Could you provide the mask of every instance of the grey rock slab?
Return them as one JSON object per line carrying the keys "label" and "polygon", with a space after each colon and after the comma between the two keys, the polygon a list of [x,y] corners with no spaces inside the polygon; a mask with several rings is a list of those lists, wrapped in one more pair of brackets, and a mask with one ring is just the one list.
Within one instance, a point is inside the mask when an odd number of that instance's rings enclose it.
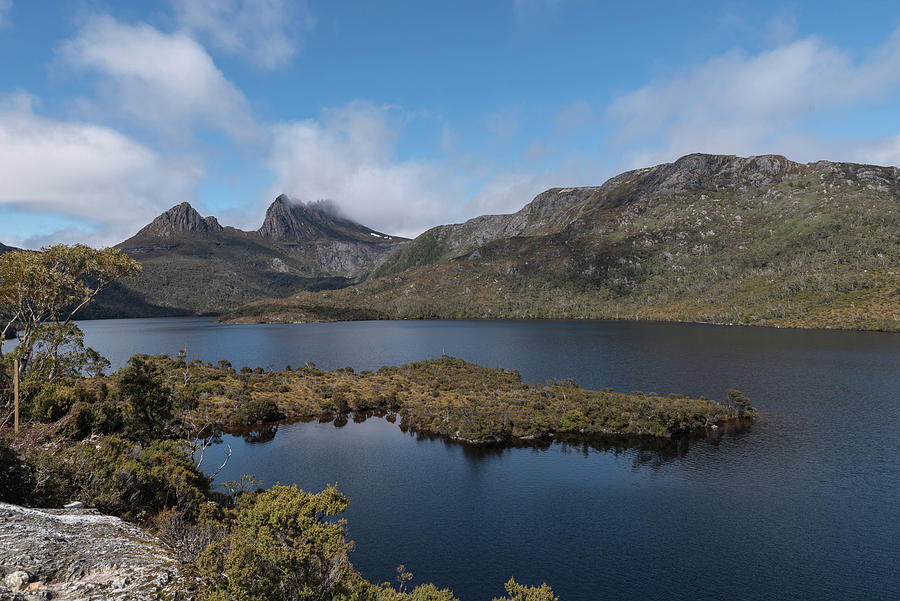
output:
{"label": "grey rock slab", "polygon": [[83,509],[35,509],[0,503],[0,599],[49,599],[69,601],[85,601],[94,599],[148,601],[186,599],[185,591],[188,583],[172,550],[163,543],[141,529],[118,518]]}

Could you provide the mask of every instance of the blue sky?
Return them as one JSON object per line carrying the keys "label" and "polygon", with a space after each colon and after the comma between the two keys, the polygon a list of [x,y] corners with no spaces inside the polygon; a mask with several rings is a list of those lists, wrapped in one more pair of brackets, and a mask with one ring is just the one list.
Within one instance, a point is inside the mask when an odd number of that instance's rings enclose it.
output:
{"label": "blue sky", "polygon": [[0,242],[33,248],[60,241],[107,245],[122,241],[163,210],[185,200],[224,223],[255,230],[271,200],[282,191],[299,200],[331,199],[354,219],[381,231],[412,236],[436,224],[458,221],[481,214],[516,211],[546,187],[598,184],[622,170],[670,161],[693,151],[738,154],[778,153],[802,162],[825,159],[900,165],[900,14],[892,2],[611,2],[567,0],[500,0],[473,2],[291,2],[280,0],[177,0],[154,2],[0,0]]}

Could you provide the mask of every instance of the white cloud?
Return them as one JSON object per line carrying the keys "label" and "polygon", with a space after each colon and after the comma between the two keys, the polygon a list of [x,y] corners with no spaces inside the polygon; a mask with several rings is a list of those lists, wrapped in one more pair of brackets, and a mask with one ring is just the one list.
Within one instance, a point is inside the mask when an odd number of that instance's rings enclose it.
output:
{"label": "white cloud", "polygon": [[[71,217],[96,224],[99,229],[78,238],[100,244],[116,243],[129,236],[158,213],[187,198],[202,175],[201,170],[192,161],[170,161],[148,148],[110,128],[88,123],[57,121],[36,115],[32,109],[33,99],[28,95],[20,93],[0,99],[0,200],[1,204],[31,213],[49,213]],[[74,240],[73,231],[59,233],[62,238]]]}
{"label": "white cloud", "polygon": [[260,135],[260,129],[242,92],[225,77],[202,46],[185,33],[164,33],[146,24],[130,25],[121,23],[106,15],[90,20],[73,39],[62,44],[60,55],[68,65],[97,74],[100,79],[101,102],[108,110],[124,112],[128,116],[175,134],[183,132],[187,126],[197,123],[218,129],[241,141],[254,140]]}
{"label": "white cloud", "polygon": [[462,140],[460,133],[454,128],[446,123],[441,127],[440,140],[440,147],[442,151],[449,154],[458,151]]}
{"label": "white cloud", "polygon": [[[282,124],[275,127],[275,144],[266,164],[277,176],[269,197],[282,192],[302,201],[332,200],[348,215],[362,224],[388,233],[412,237],[435,225],[457,222],[483,214],[516,212],[542,190],[574,181],[583,170],[568,164],[550,171],[499,166],[476,158],[454,155],[440,161],[420,160],[397,160],[394,152],[400,131],[396,120],[388,109],[357,101],[341,107],[324,110],[319,118]],[[453,153],[453,148],[442,148],[443,153]]]}
{"label": "white cloud", "polygon": [[692,152],[716,152],[740,154],[793,151],[800,161],[824,158],[814,155],[828,145],[817,137],[805,135],[803,125],[805,120],[823,115],[841,116],[837,111],[882,100],[900,87],[900,33],[899,29],[880,47],[861,60],[855,62],[850,54],[816,37],[800,39],[755,55],[734,51],[711,59],[696,67],[650,83],[617,99],[608,110],[608,115],[618,128],[616,144],[626,149],[628,166],[641,166]]}
{"label": "white cloud", "polygon": [[294,198],[306,201],[326,199],[335,201],[342,210],[356,220],[372,228],[399,235],[416,235],[429,227],[456,218],[463,191],[460,182],[438,166],[421,161],[395,161],[394,156],[397,133],[387,110],[367,103],[357,102],[339,108],[325,109],[319,118],[276,125],[274,134],[275,144],[266,164],[278,175],[272,194],[283,192]]}
{"label": "white cloud", "polygon": [[768,23],[765,37],[776,45],[784,45],[790,42],[795,38],[797,30],[797,17],[790,9],[782,8],[780,12]]}
{"label": "white cloud", "polygon": [[135,232],[131,232],[119,236],[107,230],[93,231],[75,226],[67,226],[51,232],[35,234],[27,237],[18,236],[9,238],[4,242],[10,246],[21,248],[36,249],[55,244],[85,244],[99,248],[111,246],[126,239]]}
{"label": "white cloud", "polygon": [[313,27],[314,21],[309,12],[305,2],[278,0],[172,0],[180,26],[186,30],[203,35],[216,47],[230,53],[245,55],[253,62],[265,68],[272,69],[286,64],[293,56],[302,42],[303,35]]}
{"label": "white cloud", "polygon": [[861,142],[856,144],[851,148],[850,153],[851,158],[858,161],[882,165],[889,165],[900,166],[900,135],[896,135],[885,139]]}
{"label": "white cloud", "polygon": [[503,214],[516,212],[533,199],[539,193],[552,187],[562,185],[558,174],[550,172],[527,173],[523,172],[500,172],[487,182],[467,204],[467,216],[472,217],[487,214]]}

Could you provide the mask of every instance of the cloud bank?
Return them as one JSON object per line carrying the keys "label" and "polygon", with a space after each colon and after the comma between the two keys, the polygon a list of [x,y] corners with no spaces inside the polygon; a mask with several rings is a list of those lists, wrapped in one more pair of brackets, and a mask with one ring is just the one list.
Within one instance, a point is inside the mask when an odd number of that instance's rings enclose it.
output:
{"label": "cloud bank", "polygon": [[180,27],[186,31],[202,36],[215,47],[232,54],[244,56],[263,68],[272,69],[285,65],[295,54],[302,42],[303,35],[313,27],[314,21],[305,3],[293,0],[172,0]]}
{"label": "cloud bank", "polygon": [[172,133],[200,125],[220,130],[239,142],[250,142],[258,139],[261,130],[243,93],[222,74],[202,45],[184,33],[165,33],[145,24],[132,25],[121,23],[107,15],[90,19],[77,36],[61,45],[60,55],[65,64],[97,76],[100,101],[105,109],[123,113],[129,118]]}
{"label": "cloud bank", "polygon": [[[47,119],[34,113],[30,96],[20,93],[0,99],[0,200],[0,204],[34,213],[52,213],[98,224],[97,233],[85,233],[80,239],[99,244],[110,244],[118,242],[134,233],[135,225],[144,223],[173,204],[175,199],[189,198],[203,172],[192,162],[168,160],[153,150],[107,127],[88,123]],[[67,236],[61,231],[61,238],[72,238],[72,232]]]}
{"label": "cloud bank", "polygon": [[[809,134],[804,126],[817,119],[830,118],[837,123],[846,119],[849,111],[884,100],[886,95],[900,87],[900,30],[896,30],[881,46],[857,62],[845,51],[814,36],[788,42],[769,50],[753,55],[736,50],[712,58],[694,67],[651,82],[618,98],[606,110],[616,129],[613,146],[625,150],[627,166],[642,166],[693,152],[714,152],[734,154],[782,153],[799,160],[812,160],[824,158],[860,160],[886,159],[896,162],[900,156],[884,153],[882,141],[867,142],[848,140],[828,141],[820,134]],[[883,149],[869,156],[866,149],[870,144]]]}
{"label": "cloud bank", "polygon": [[460,221],[485,213],[504,213],[518,210],[539,192],[553,185],[560,185],[559,171],[514,169],[492,166],[489,162],[421,160],[398,160],[395,155],[397,139],[402,135],[402,127],[388,108],[358,101],[340,107],[325,109],[318,118],[280,124],[274,127],[274,146],[265,164],[276,174],[276,182],[270,194],[284,193],[303,201],[331,200],[345,213],[358,222],[378,230],[397,235],[413,237],[436,225]]}
{"label": "cloud bank", "polygon": [[319,118],[284,123],[274,126],[274,146],[265,164],[277,175],[272,194],[283,192],[294,198],[306,201],[332,200],[354,219],[370,227],[398,235],[414,235],[426,228],[448,218],[455,213],[454,200],[460,198],[463,191],[457,182],[435,165],[419,161],[397,161],[394,156],[397,132],[391,123],[389,110],[364,102],[354,102],[342,107],[325,109]]}

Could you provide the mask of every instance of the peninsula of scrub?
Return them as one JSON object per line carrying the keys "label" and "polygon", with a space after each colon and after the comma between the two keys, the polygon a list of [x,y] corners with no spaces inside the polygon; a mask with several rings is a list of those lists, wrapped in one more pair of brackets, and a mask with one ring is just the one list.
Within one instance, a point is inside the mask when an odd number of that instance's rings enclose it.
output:
{"label": "peninsula of scrub", "polygon": [[[479,443],[537,439],[559,432],[588,435],[668,437],[712,428],[726,423],[750,419],[756,414],[747,399],[739,391],[727,391],[727,400],[721,403],[704,398],[694,399],[675,394],[666,397],[639,392],[625,393],[582,389],[571,379],[536,385],[523,382],[518,371],[482,367],[457,358],[447,357],[357,373],[348,367],[327,372],[310,365],[299,368],[276,371],[245,367],[236,369],[224,360],[215,365],[198,361],[188,362],[163,356],[135,356],[126,370],[139,369],[165,389],[159,396],[170,396],[177,405],[188,411],[193,423],[204,424],[218,431],[282,420],[297,420],[352,413],[379,412],[401,420],[402,427],[418,432],[440,435],[460,442]],[[106,379],[75,382],[72,386],[97,390],[61,394],[62,398],[82,398],[106,394],[106,399],[65,409],[72,414],[76,424],[96,423],[97,415],[115,414],[116,408],[102,408],[119,396],[108,391],[117,385],[115,375]]]}

